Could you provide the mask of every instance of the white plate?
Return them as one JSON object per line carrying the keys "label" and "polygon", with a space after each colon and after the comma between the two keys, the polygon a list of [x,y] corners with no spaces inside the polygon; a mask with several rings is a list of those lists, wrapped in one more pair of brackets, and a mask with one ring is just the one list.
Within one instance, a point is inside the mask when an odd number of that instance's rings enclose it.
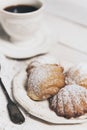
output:
{"label": "white plate", "polygon": [[48,122],[56,124],[70,124],[81,123],[87,121],[87,115],[77,118],[68,119],[61,117],[57,116],[54,111],[50,110],[49,105],[47,100],[45,101],[34,101],[30,99],[27,95],[26,91],[24,87],[27,76],[26,71],[24,70],[22,71],[16,75],[13,81],[13,94],[16,100],[26,111],[32,115],[41,119]]}

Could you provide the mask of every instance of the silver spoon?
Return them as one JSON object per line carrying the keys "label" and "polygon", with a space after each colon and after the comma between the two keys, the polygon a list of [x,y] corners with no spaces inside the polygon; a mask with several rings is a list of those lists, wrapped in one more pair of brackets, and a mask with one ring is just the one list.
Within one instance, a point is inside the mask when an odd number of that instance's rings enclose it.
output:
{"label": "silver spoon", "polygon": [[[25,119],[23,115],[19,109],[18,108],[16,104],[16,103],[13,102],[9,96],[9,95],[3,83],[1,77],[0,79],[0,86],[1,86],[4,93],[6,97],[8,102],[7,107],[9,115],[10,118],[13,123],[18,124],[22,124],[25,120]],[[1,70],[1,65],[0,68]]]}

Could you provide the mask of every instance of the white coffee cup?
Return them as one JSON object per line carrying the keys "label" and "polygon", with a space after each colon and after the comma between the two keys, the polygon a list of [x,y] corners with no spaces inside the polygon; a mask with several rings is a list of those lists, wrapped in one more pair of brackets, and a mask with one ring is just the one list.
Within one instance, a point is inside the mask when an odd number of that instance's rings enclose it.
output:
{"label": "white coffee cup", "polygon": [[[33,36],[33,35],[39,31],[42,25],[42,21],[43,11],[44,7],[42,2],[38,0],[2,0],[2,2],[0,4],[0,17],[2,18],[0,18],[2,26],[7,33],[11,38],[14,41],[18,41],[27,40]],[[11,6],[15,6],[16,5],[30,5],[34,6],[38,8],[36,11],[25,13],[15,13],[9,12],[5,10],[3,10],[7,7]]]}

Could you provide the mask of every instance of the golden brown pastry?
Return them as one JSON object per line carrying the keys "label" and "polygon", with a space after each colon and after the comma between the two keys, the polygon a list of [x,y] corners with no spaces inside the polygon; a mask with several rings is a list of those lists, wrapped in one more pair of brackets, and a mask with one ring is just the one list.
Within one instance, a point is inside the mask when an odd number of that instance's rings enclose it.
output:
{"label": "golden brown pastry", "polygon": [[58,93],[54,96],[49,99],[50,107],[51,109],[55,111],[57,115],[67,118],[78,117],[86,113],[87,111],[87,89],[78,85],[68,85],[64,87],[65,88],[60,89]]}
{"label": "golden brown pastry", "polygon": [[54,64],[46,64],[42,65],[40,64],[35,66],[31,64],[30,64],[27,69],[28,77],[27,90],[27,94],[31,99],[36,100],[43,100],[48,98],[51,97],[51,96],[56,94],[60,88],[62,88],[65,84],[65,78],[63,72],[63,68],[61,66]]}
{"label": "golden brown pastry", "polygon": [[66,84],[77,84],[86,88],[87,88],[87,64],[86,63],[83,63],[79,64],[70,68],[66,73]]}

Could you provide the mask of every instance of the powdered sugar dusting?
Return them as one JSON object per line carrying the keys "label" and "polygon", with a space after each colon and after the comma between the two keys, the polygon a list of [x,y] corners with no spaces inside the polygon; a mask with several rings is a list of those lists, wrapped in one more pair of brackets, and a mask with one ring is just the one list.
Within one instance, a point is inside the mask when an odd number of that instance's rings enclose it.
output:
{"label": "powdered sugar dusting", "polygon": [[[65,102],[65,105],[67,103],[67,99],[69,101],[69,99],[71,99],[71,96],[75,103],[75,104],[80,105],[80,97],[81,97],[81,95],[85,94],[85,91],[87,91],[86,89],[78,85],[67,85],[66,87],[62,88],[63,93],[64,92],[64,102]],[[61,90],[59,91],[61,93]],[[69,95],[71,95],[70,97]],[[82,96],[82,97],[84,97]],[[67,93],[68,93],[68,94]],[[68,94],[69,94],[69,95]],[[69,105],[70,105],[70,104]],[[71,107],[72,107],[72,106]]]}
{"label": "powdered sugar dusting", "polygon": [[[66,88],[62,90],[62,98],[64,107],[65,111],[64,109],[65,113],[67,111],[69,111],[73,113],[74,111],[72,101],[70,95],[70,93],[67,87]],[[68,109],[66,107],[67,105]],[[60,98],[59,95],[58,97]],[[69,86],[68,85],[68,87],[69,87]],[[61,92],[60,91],[60,93],[61,93]]]}
{"label": "powdered sugar dusting", "polygon": [[[58,100],[57,98],[57,104],[56,104],[58,109],[56,110],[59,115],[62,114],[64,114],[64,106],[62,98],[64,98],[62,96],[62,92],[57,95]],[[60,99],[60,97],[61,97],[61,98]]]}
{"label": "powdered sugar dusting", "polygon": [[[48,78],[49,77],[54,74],[55,74],[57,78],[58,74],[58,72],[54,71],[54,67],[53,66],[45,65],[40,65],[36,67],[35,66],[32,70],[31,68],[28,81],[28,84],[29,90],[33,91],[37,94],[40,93],[40,86],[43,82],[44,84]],[[47,87],[49,85],[51,85],[55,84],[56,80],[55,78],[55,80],[51,80],[49,83],[48,85],[47,83]],[[46,83],[45,86],[46,87]]]}
{"label": "powdered sugar dusting", "polygon": [[72,67],[67,71],[66,76],[67,74],[66,79],[66,83],[69,84],[77,84],[75,83],[79,84],[80,82],[83,83],[82,80],[87,79],[87,63],[81,63],[77,65]]}
{"label": "powdered sugar dusting", "polygon": [[81,63],[77,65],[76,69],[78,69],[80,73],[80,75],[82,75],[86,74],[87,76],[87,63]]}
{"label": "powdered sugar dusting", "polygon": [[[86,110],[87,112],[87,107],[86,108],[84,107],[86,106],[87,106],[87,94],[87,89],[84,88],[78,85],[68,85],[66,86],[60,90],[59,91],[56,96],[58,97],[56,98],[54,98],[55,96],[53,97],[53,101],[55,99],[58,101],[56,102],[50,102],[53,103],[49,105],[53,105],[58,107],[55,108],[58,110],[55,110],[59,113],[57,113],[58,115],[70,117],[70,116],[73,117],[77,115],[78,116],[84,114],[84,110]],[[82,100],[84,104],[85,103],[85,106],[84,105],[82,107]],[[56,103],[58,104],[55,104]]]}
{"label": "powdered sugar dusting", "polygon": [[32,91],[32,89],[37,93],[41,92],[40,91],[38,85],[39,87],[40,83],[42,83],[47,77],[47,76],[50,72],[50,71],[49,67],[45,68],[41,66],[37,66],[39,67],[33,68],[34,69],[30,71],[30,73],[28,81],[29,86]]}

